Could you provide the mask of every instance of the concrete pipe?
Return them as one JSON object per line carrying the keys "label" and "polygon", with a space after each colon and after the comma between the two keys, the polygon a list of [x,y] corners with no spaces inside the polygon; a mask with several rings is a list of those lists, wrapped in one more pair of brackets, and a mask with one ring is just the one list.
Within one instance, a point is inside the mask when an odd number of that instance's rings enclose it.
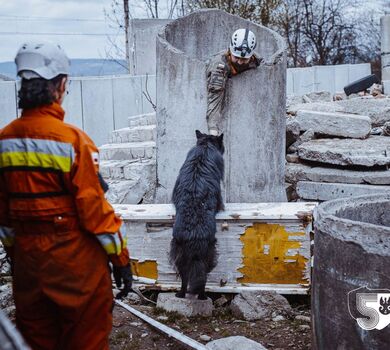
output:
{"label": "concrete pipe", "polygon": [[156,203],[169,203],[176,178],[187,153],[196,142],[195,129],[207,132],[206,112],[207,108],[206,61],[212,56],[228,47],[232,33],[239,28],[248,26],[256,35],[258,43],[256,53],[265,60],[257,69],[248,71],[229,79],[223,111],[226,120],[225,135],[225,202],[278,202],[286,200],[284,185],[284,174],[286,67],[285,45],[283,39],[274,31],[219,10],[202,10],[174,21],[165,26],[157,37],[157,170],[158,186]]}
{"label": "concrete pipe", "polygon": [[326,202],[317,207],[314,213],[315,230],[314,251],[314,269],[313,274],[312,297],[313,344],[315,349],[327,350],[332,349],[351,349],[355,350],[364,349],[389,349],[390,340],[390,268],[390,194],[377,194],[368,196],[355,197]]}

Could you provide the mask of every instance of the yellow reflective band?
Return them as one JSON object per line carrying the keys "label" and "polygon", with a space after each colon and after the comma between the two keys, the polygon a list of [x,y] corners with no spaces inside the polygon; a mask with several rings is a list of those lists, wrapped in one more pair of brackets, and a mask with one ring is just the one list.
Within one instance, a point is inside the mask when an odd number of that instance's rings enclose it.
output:
{"label": "yellow reflective band", "polygon": [[5,226],[0,226],[0,239],[4,246],[7,247],[12,247],[14,244],[14,238],[15,234],[13,229]]}
{"label": "yellow reflective band", "polygon": [[[97,235],[97,237],[99,241],[105,250],[107,254],[111,255],[112,254],[117,255],[119,256],[122,252],[122,243],[118,235],[119,234],[99,234],[101,235]],[[126,245],[126,239],[122,242]]]}
{"label": "yellow reflective band", "polygon": [[16,166],[37,167],[50,168],[64,172],[70,172],[72,163],[72,159],[69,157],[42,153],[32,152],[6,152],[0,154],[0,168]]}

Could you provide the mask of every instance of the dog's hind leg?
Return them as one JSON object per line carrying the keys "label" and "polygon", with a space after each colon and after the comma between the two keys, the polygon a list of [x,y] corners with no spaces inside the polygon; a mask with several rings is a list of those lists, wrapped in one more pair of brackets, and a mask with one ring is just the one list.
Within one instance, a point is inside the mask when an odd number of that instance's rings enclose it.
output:
{"label": "dog's hind leg", "polygon": [[188,271],[185,270],[187,269],[179,269],[179,273],[182,281],[181,284],[181,290],[177,293],[175,295],[176,297],[181,298],[185,298],[187,292],[188,278]]}

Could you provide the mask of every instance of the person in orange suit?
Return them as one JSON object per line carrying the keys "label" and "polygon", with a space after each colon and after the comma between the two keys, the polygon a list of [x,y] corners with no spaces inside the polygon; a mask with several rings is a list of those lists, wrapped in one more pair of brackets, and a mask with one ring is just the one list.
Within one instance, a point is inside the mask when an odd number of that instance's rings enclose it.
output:
{"label": "person in orange suit", "polygon": [[15,59],[18,75],[22,78],[19,94],[19,106],[22,110],[21,117],[11,122],[0,131],[0,237],[11,260],[13,275],[13,291],[16,309],[16,325],[32,349],[46,350],[85,350],[109,349],[108,340],[112,325],[113,296],[109,262],[113,264],[113,272],[118,288],[123,286],[118,297],[123,297],[131,290],[132,276],[123,225],[106,199],[98,178],[98,149],[87,135],[77,128],[64,122],[64,111],[61,106],[65,95],[69,69],[69,60],[61,47],[50,42],[25,43],[19,50]]}

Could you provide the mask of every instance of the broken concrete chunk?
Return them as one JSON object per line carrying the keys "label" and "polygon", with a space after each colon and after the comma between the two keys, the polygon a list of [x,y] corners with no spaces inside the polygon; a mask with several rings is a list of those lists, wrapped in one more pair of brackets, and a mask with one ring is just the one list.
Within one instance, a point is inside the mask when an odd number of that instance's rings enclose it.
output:
{"label": "broken concrete chunk", "polygon": [[296,187],[296,191],[299,197],[308,200],[324,201],[346,197],[350,197],[355,196],[372,194],[379,193],[390,192],[390,186],[376,186],[372,185],[352,184],[325,183],[313,182],[299,181]]}
{"label": "broken concrete chunk", "polygon": [[245,291],[235,296],[230,306],[234,316],[249,321],[271,318],[273,313],[275,312],[279,315],[290,315],[292,310],[286,298],[274,292],[268,291]]}
{"label": "broken concrete chunk", "polygon": [[291,184],[295,184],[299,181],[308,181],[317,182],[338,183],[363,184],[382,185],[390,185],[390,170],[381,170],[375,171],[371,170],[363,171],[346,170],[342,169],[321,167],[312,167],[302,164],[286,163],[286,173],[285,180]]}
{"label": "broken concrete chunk", "polygon": [[300,110],[297,114],[295,121],[298,123],[301,130],[312,130],[316,133],[324,135],[336,136],[354,138],[364,138],[369,135],[371,128],[371,119],[366,116],[346,114],[345,113],[323,112]]}
{"label": "broken concrete chunk", "polygon": [[288,118],[286,121],[286,149],[296,141],[298,140],[300,133],[300,129],[299,125],[295,120],[295,118]]}
{"label": "broken concrete chunk", "polygon": [[383,126],[381,135],[384,136],[390,136],[390,122],[386,122]]}
{"label": "broken concrete chunk", "polygon": [[298,153],[299,157],[305,160],[313,161],[323,163],[333,164],[347,166],[364,166],[368,167],[390,165],[390,138],[381,136],[371,136],[365,140],[351,139],[322,139],[314,140],[304,143],[298,147]]}
{"label": "broken concrete chunk", "polygon": [[242,336],[230,336],[232,337],[223,338],[207,343],[206,347],[211,350],[236,350],[240,349],[245,350],[268,350],[264,346],[252,340]]}
{"label": "broken concrete chunk", "polygon": [[186,317],[191,317],[199,315],[208,317],[212,315],[213,308],[213,304],[211,299],[203,300],[184,298],[177,298],[174,293],[159,293],[157,301],[157,307],[169,312],[175,312]]}
{"label": "broken concrete chunk", "polygon": [[287,153],[293,153],[297,152],[298,148],[298,146],[305,142],[309,141],[316,138],[316,134],[313,129],[309,129],[302,134],[295,143],[294,143],[288,148]]}
{"label": "broken concrete chunk", "polygon": [[306,96],[312,103],[315,102],[331,102],[332,100],[332,95],[330,92],[326,91],[320,91],[316,92],[313,92],[305,94],[304,97]]}

